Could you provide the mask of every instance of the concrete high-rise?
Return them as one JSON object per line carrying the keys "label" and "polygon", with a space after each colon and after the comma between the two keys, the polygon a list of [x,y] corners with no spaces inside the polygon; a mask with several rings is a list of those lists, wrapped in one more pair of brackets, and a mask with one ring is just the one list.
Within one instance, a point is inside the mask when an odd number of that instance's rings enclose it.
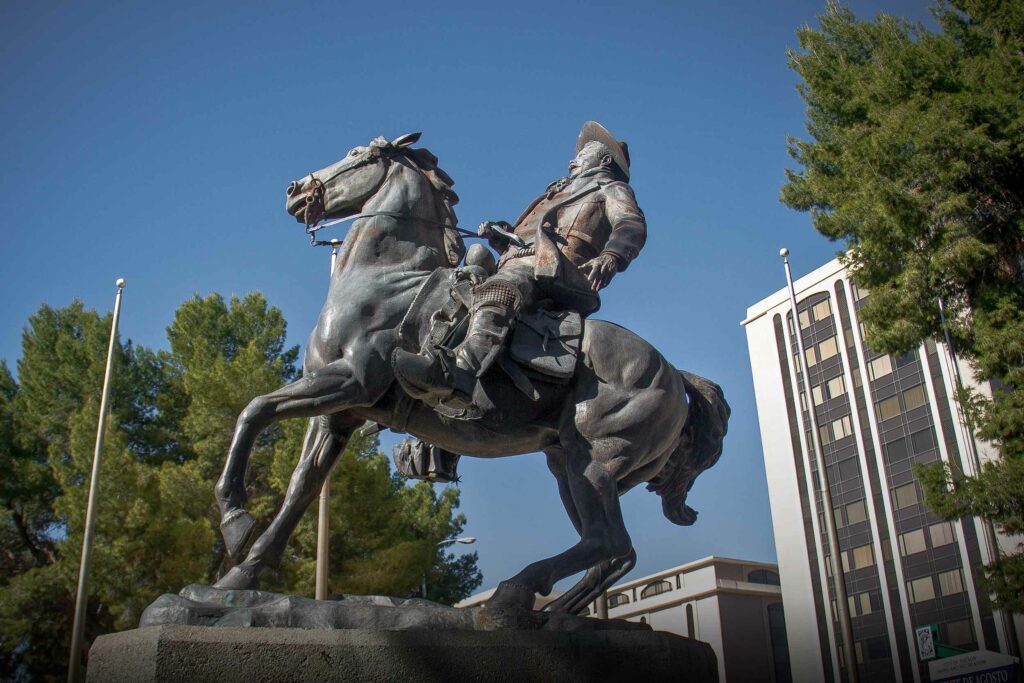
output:
{"label": "concrete high-rise", "polygon": [[[750,307],[744,320],[753,375],[782,588],[793,681],[846,680],[843,670],[852,659],[841,649],[832,575],[834,567],[842,566],[860,681],[927,681],[927,669],[919,660],[914,630],[936,623],[941,643],[966,650],[989,650],[1017,655],[1021,630],[1008,615],[993,610],[984,590],[978,590],[979,566],[996,558],[997,543],[1012,547],[1014,540],[997,537],[989,524],[975,517],[948,523],[927,510],[913,464],[944,461],[970,474],[995,453],[965,430],[955,397],[958,374],[970,383],[970,369],[955,363],[944,343],[928,340],[900,358],[874,352],[866,343],[857,311],[869,293],[856,289],[839,260],[834,260],[796,281],[798,320],[792,320],[788,290],[783,288]],[[811,422],[808,407],[814,407],[838,531],[841,562],[830,558],[815,459],[807,454]],[[802,335],[812,395],[804,395],[795,331]]]}

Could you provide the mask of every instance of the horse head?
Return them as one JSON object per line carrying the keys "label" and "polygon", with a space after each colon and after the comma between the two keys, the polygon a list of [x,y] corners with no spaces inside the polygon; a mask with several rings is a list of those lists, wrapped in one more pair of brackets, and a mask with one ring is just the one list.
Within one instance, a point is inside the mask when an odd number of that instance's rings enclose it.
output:
{"label": "horse head", "polygon": [[[452,189],[454,182],[437,164],[437,158],[426,149],[410,147],[420,138],[421,133],[409,133],[390,141],[383,137],[378,137],[365,146],[354,147],[342,160],[290,183],[286,190],[286,210],[312,233],[316,224],[329,219],[343,219],[359,215],[372,198],[382,191],[392,177],[405,178],[398,182],[419,183],[423,190],[405,194],[407,199],[418,197],[428,200],[419,207],[406,206],[400,209],[402,216],[422,223],[431,224],[436,236],[438,227],[444,228],[444,251],[451,265],[456,265],[464,252],[464,247],[455,227],[456,219],[452,206],[458,202],[458,197]],[[374,206],[374,211],[363,215],[398,215],[393,209],[382,211],[380,206]],[[400,171],[397,177],[391,170]]]}

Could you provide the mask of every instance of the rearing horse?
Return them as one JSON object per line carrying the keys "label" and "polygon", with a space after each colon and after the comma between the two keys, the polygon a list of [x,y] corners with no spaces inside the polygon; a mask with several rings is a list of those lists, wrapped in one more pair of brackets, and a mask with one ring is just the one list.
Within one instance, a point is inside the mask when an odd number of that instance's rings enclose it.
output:
{"label": "rearing horse", "polygon": [[[428,150],[411,148],[419,133],[389,141],[381,138],[351,150],[343,160],[290,184],[285,208],[305,225],[332,218],[358,217],[349,230],[332,272],[327,299],[307,345],[302,378],[276,391],[253,399],[239,416],[223,473],[216,489],[228,551],[239,563],[216,584],[219,588],[255,589],[261,569],[279,563],[289,537],[308,506],[315,500],[329,471],[355,430],[369,420],[404,431],[446,449],[476,457],[501,457],[542,451],[557,482],[560,497],[581,540],[558,555],[532,563],[498,587],[490,605],[531,609],[537,593],[547,595],[556,581],[586,569],[585,577],[546,609],[577,613],[635,566],[636,556],[621,516],[618,496],[642,482],[662,496],[665,516],[676,524],[693,524],[697,515],[684,501],[695,476],[718,460],[730,412],[718,385],[675,369],[656,349],[632,332],[602,320],[587,321],[574,377],[566,384],[537,382],[538,399],[528,402],[505,374],[495,369],[479,380],[496,410],[476,421],[452,420],[402,394],[390,361],[396,347],[416,349],[428,335],[430,316],[448,297],[446,272],[461,258],[462,244],[454,230],[452,182]],[[309,417],[303,449],[279,513],[241,559],[256,523],[244,509],[244,475],[257,434],[277,420]]]}

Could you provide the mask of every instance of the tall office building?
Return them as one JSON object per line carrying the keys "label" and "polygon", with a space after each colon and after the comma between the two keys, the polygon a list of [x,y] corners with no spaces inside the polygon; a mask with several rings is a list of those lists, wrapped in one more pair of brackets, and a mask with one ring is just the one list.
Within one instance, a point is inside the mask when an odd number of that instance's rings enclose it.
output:
{"label": "tall office building", "polygon": [[[856,661],[862,681],[927,682],[927,670],[920,660],[914,633],[918,627],[937,624],[941,643],[966,650],[989,650],[1016,655],[1020,646],[1012,618],[993,610],[985,592],[978,590],[978,566],[995,558],[996,544],[1009,542],[996,536],[990,525],[974,517],[949,524],[927,510],[912,465],[943,460],[971,474],[993,453],[964,430],[954,396],[957,379],[946,345],[929,340],[900,358],[874,352],[866,344],[857,312],[869,293],[856,289],[837,259],[796,281],[798,320],[792,320],[788,291],[784,288],[750,307],[744,321],[750,354],[781,579],[793,681],[846,681],[845,667]],[[808,451],[811,423],[808,407],[815,410],[839,539],[840,563],[830,558],[815,459]],[[851,657],[842,651],[832,574],[837,565],[843,568],[855,651]],[[802,336],[812,395],[805,397],[795,331]],[[957,367],[966,382],[970,370]]]}

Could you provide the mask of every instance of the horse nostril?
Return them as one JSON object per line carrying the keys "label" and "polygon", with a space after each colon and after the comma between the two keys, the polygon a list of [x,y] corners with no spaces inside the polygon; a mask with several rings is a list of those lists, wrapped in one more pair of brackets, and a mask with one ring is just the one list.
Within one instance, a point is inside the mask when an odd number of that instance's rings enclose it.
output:
{"label": "horse nostril", "polygon": [[286,189],[286,195],[291,196],[295,194],[299,189],[299,185],[298,181],[292,181]]}

